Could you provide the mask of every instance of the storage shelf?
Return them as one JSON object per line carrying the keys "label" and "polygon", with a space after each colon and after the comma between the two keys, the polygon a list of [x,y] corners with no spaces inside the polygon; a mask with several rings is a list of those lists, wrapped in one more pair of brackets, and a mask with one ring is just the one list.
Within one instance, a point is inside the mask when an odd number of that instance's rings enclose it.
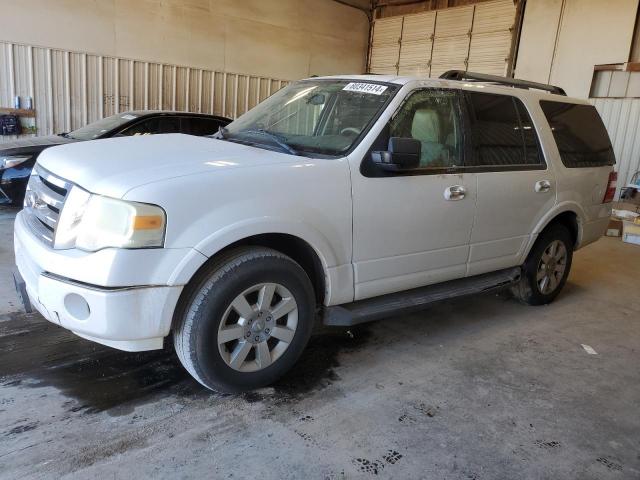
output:
{"label": "storage shelf", "polygon": [[0,107],[0,114],[9,114],[16,115],[22,117],[29,117],[33,118],[37,115],[35,109],[18,109],[12,108]]}

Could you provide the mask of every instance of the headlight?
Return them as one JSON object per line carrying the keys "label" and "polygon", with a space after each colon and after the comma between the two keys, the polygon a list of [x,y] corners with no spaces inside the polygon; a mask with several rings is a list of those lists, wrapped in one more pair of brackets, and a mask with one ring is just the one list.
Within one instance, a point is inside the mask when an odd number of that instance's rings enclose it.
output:
{"label": "headlight", "polygon": [[28,156],[0,156],[0,167],[5,168],[11,168],[16,166],[32,158],[29,154]]}
{"label": "headlight", "polygon": [[166,221],[165,211],[158,206],[134,202],[130,202],[97,195],[93,195],[77,187],[73,187],[67,198],[60,217],[56,232],[55,248],[77,248],[89,251],[96,251],[107,247],[124,248],[146,248],[163,246]]}

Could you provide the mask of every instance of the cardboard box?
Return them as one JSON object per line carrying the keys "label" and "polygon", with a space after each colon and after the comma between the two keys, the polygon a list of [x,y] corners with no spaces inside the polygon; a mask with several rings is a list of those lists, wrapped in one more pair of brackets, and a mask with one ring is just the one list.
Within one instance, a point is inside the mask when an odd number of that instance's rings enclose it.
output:
{"label": "cardboard box", "polygon": [[621,210],[626,210],[638,213],[639,211],[640,213],[640,205],[626,201],[619,201],[617,202],[613,202],[612,208],[614,209]]}
{"label": "cardboard box", "polygon": [[623,221],[623,230],[622,241],[633,244],[640,245],[640,222],[637,218],[636,221]]}
{"label": "cardboard box", "polygon": [[615,218],[611,218],[609,223],[607,227],[606,234],[608,236],[619,237],[622,233],[623,225],[623,221]]}

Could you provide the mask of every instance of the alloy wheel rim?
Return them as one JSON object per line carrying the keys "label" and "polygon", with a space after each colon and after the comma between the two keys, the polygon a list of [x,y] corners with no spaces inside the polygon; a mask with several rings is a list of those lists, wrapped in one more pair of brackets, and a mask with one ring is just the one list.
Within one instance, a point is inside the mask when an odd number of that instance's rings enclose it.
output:
{"label": "alloy wheel rim", "polygon": [[235,370],[243,372],[256,372],[264,369],[279,359],[286,351],[294,338],[298,321],[298,308],[294,297],[288,289],[277,283],[261,283],[247,289],[234,298],[226,310],[217,332],[217,342],[220,355],[228,366]]}
{"label": "alloy wheel rim", "polygon": [[566,270],[568,257],[566,248],[563,242],[558,240],[554,240],[546,247],[542,254],[538,267],[536,275],[536,282],[539,290],[542,294],[546,295],[555,291],[564,276]]}

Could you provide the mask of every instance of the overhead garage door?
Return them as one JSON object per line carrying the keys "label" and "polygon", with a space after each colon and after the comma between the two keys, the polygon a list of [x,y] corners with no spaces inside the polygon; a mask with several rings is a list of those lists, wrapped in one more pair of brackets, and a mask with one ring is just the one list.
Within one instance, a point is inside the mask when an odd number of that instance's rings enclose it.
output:
{"label": "overhead garage door", "polygon": [[468,6],[466,7],[454,8],[443,10],[437,12],[436,28],[432,58],[431,76],[436,77],[447,70],[454,69],[466,70],[466,64],[468,56],[469,40],[473,22],[474,12],[474,6]]}
{"label": "overhead garage door", "polygon": [[379,19],[375,21],[371,51],[369,71],[373,73],[386,74],[413,74],[437,77],[447,70],[456,69],[501,75],[506,74],[515,22],[516,8],[512,0],[497,0],[466,6],[432,11],[423,13]]}
{"label": "overhead garage door", "polygon": [[397,73],[398,61],[403,22],[403,17],[392,17],[378,20],[374,24],[370,61],[370,71],[373,73],[386,74],[393,74]]}
{"label": "overhead garage door", "polygon": [[428,12],[426,13],[412,15],[404,17],[400,47],[399,66],[399,70],[407,74],[428,75],[429,72],[435,24],[436,12]]}
{"label": "overhead garage door", "polygon": [[469,52],[468,67],[470,71],[501,75],[505,75],[508,62],[514,27],[516,9],[512,1],[502,1],[476,4]]}

